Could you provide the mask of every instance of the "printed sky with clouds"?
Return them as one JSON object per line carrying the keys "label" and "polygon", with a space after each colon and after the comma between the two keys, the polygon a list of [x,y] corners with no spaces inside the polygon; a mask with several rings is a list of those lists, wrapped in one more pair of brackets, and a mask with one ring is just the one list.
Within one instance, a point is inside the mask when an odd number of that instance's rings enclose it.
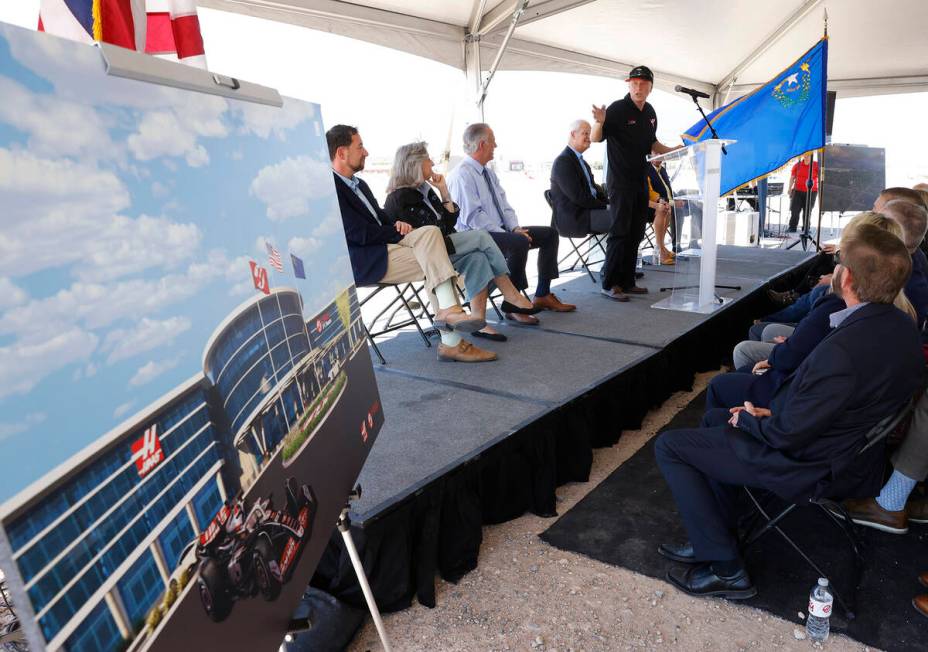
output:
{"label": "printed sky with clouds", "polygon": [[[97,49],[0,23],[0,247],[0,503],[202,370],[203,347],[216,327],[231,311],[255,295],[248,260],[268,268],[272,286],[295,286],[303,295],[307,318],[323,308],[352,281],[318,105],[286,99],[282,109],[105,76]],[[268,266],[265,240],[280,250],[285,270],[282,275]],[[303,258],[307,280],[294,278],[289,253]]]}

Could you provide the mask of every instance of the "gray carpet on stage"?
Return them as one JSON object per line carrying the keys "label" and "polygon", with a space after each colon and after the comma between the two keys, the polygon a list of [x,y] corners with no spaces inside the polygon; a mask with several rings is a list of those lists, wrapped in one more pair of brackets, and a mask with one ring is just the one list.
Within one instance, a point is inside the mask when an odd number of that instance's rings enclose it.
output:
{"label": "gray carpet on stage", "polygon": [[[428,349],[416,332],[401,331],[393,338],[377,340],[388,365],[375,365],[386,420],[359,479],[364,491],[362,499],[354,504],[355,521],[360,523],[415,492],[433,479],[463,463],[535,419],[615,375],[636,365],[712,316],[652,309],[650,305],[667,295],[657,290],[672,283],[673,273],[661,267],[646,267],[641,284],[651,292],[621,304],[605,298],[584,272],[566,273],[554,286],[561,300],[577,304],[577,313],[541,313],[541,327],[527,327],[506,322],[495,326],[510,338],[506,343],[471,340],[500,354],[500,361],[478,364],[444,363],[436,361],[437,338]],[[741,290],[724,290],[720,293],[738,300],[775,278],[795,267],[810,255],[805,252],[719,247],[719,283],[743,286]]]}

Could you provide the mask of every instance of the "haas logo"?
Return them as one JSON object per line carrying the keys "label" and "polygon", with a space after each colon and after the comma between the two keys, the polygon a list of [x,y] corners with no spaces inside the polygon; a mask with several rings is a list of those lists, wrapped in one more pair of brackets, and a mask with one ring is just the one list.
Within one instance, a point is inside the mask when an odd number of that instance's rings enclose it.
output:
{"label": "haas logo", "polygon": [[132,444],[131,448],[138,472],[140,477],[144,477],[164,459],[164,454],[157,433],[157,423],[144,431],[144,436]]}

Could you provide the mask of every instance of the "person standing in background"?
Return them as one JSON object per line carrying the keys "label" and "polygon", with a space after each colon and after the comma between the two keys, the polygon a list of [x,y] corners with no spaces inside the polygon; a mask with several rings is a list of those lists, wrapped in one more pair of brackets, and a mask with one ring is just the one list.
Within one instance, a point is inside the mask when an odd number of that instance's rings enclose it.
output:
{"label": "person standing in background", "polygon": [[[798,227],[801,211],[805,219],[809,219],[810,215],[805,214],[808,205],[808,211],[811,212],[811,207],[815,204],[818,187],[819,166],[817,162],[813,162],[811,152],[803,155],[797,163],[791,168],[788,190],[788,194],[790,198],[790,217],[787,233],[795,233]],[[812,176],[811,191],[807,189],[810,171]],[[812,192],[810,198],[807,193]]]}

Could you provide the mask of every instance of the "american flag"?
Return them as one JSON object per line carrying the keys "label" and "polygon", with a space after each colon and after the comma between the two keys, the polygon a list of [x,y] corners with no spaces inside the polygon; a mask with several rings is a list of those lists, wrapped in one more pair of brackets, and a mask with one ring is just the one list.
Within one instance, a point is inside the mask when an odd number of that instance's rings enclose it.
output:
{"label": "american flag", "polygon": [[265,242],[268,255],[268,260],[270,265],[279,272],[283,272],[284,271],[280,254],[273,245],[268,242]]}
{"label": "american flag", "polygon": [[150,54],[206,69],[206,58],[196,8],[196,0],[40,0],[38,30],[87,43],[100,41]]}

